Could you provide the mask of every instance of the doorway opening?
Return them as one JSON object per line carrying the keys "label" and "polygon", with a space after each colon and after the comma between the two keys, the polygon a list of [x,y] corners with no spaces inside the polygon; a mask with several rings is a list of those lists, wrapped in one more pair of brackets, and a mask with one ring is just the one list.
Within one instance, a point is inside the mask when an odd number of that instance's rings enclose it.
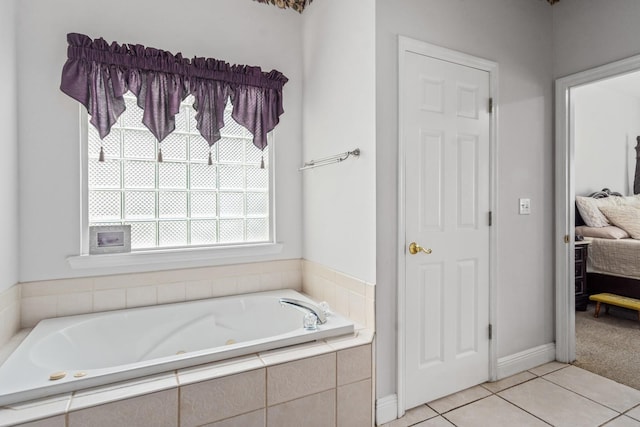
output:
{"label": "doorway opening", "polygon": [[629,145],[635,145],[634,129],[625,129],[626,135],[617,150],[619,158],[612,157],[611,162],[617,162],[617,171],[613,175],[599,174],[591,174],[593,179],[611,179],[612,184],[604,183],[599,185],[592,181],[588,181],[583,170],[579,170],[578,161],[582,163],[597,156],[585,146],[580,146],[581,142],[591,137],[576,128],[576,120],[584,124],[585,117],[596,114],[588,108],[579,110],[576,117],[576,103],[586,97],[598,96],[598,91],[607,87],[608,92],[640,69],[640,55],[565,77],[556,80],[556,237],[555,241],[556,257],[556,359],[561,362],[570,363],[576,359],[575,311],[576,307],[575,293],[576,273],[574,266],[576,250],[575,237],[576,213],[575,204],[576,196],[583,196],[593,188],[599,187],[595,191],[605,188],[628,195],[629,191]]}

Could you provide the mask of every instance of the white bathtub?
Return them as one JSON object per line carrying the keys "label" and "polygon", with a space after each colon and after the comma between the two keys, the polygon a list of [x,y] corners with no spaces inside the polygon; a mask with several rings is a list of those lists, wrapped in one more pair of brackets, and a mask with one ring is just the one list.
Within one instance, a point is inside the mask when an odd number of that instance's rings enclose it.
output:
{"label": "white bathtub", "polygon": [[[306,297],[291,289],[180,303],[41,320],[0,368],[0,406],[18,402],[177,369],[354,332],[353,322],[336,314],[328,316],[325,324],[319,325],[316,331],[305,330],[302,326],[305,313],[291,306],[281,306],[279,298],[286,297],[312,302]],[[64,378],[51,380],[50,375],[65,372]]]}

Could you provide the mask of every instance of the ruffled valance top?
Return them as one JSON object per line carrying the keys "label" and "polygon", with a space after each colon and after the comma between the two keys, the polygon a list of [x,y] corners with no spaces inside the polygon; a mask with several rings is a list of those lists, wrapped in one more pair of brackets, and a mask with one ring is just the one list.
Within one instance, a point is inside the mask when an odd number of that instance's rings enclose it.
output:
{"label": "ruffled valance top", "polygon": [[232,118],[252,133],[254,145],[262,150],[267,146],[267,133],[274,129],[283,113],[282,88],[288,80],[280,71],[263,72],[258,66],[233,65],[217,59],[197,57],[190,59],[165,51],[140,45],[107,43],[102,37],[94,40],[83,34],[71,33],[67,35],[68,47],[68,58],[62,70],[61,90],[84,105],[91,116],[90,123],[96,127],[101,138],[107,136],[120,115],[125,111],[124,94],[130,91],[137,97],[137,105],[144,110],[142,122],[160,142],[175,129],[175,115],[179,112],[180,104],[189,94],[193,95],[198,130],[211,146],[220,139],[220,129],[224,127],[223,114],[228,99],[232,104]]}

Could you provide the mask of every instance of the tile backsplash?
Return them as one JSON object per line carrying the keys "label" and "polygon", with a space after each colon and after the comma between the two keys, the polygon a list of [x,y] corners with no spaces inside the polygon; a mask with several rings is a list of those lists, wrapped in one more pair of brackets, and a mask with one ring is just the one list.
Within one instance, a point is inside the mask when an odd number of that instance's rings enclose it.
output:
{"label": "tile backsplash", "polygon": [[39,321],[48,318],[160,304],[288,288],[302,291],[301,259],[287,260],[234,265],[152,272],[32,282],[22,283],[20,322],[21,328],[32,327]]}
{"label": "tile backsplash", "polygon": [[0,331],[0,344],[6,342],[18,329],[32,327],[42,319],[56,317],[224,296],[288,288],[304,292],[319,301],[327,301],[332,309],[366,328],[374,330],[375,286],[307,260],[290,260],[175,270],[31,282],[22,283],[0,294],[0,312],[5,326]]}
{"label": "tile backsplash", "polygon": [[331,309],[369,329],[375,330],[375,285],[371,284],[336,271],[314,262],[302,260],[302,291],[316,300],[329,302]]}

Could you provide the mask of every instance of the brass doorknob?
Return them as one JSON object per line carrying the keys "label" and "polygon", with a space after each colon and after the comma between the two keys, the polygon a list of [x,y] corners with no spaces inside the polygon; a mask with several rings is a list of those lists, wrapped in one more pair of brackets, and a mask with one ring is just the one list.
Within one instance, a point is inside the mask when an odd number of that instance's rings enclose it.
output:
{"label": "brass doorknob", "polygon": [[414,255],[418,253],[419,252],[423,252],[426,254],[431,254],[432,250],[428,248],[424,248],[414,242],[411,242],[409,246],[409,250],[410,254]]}

